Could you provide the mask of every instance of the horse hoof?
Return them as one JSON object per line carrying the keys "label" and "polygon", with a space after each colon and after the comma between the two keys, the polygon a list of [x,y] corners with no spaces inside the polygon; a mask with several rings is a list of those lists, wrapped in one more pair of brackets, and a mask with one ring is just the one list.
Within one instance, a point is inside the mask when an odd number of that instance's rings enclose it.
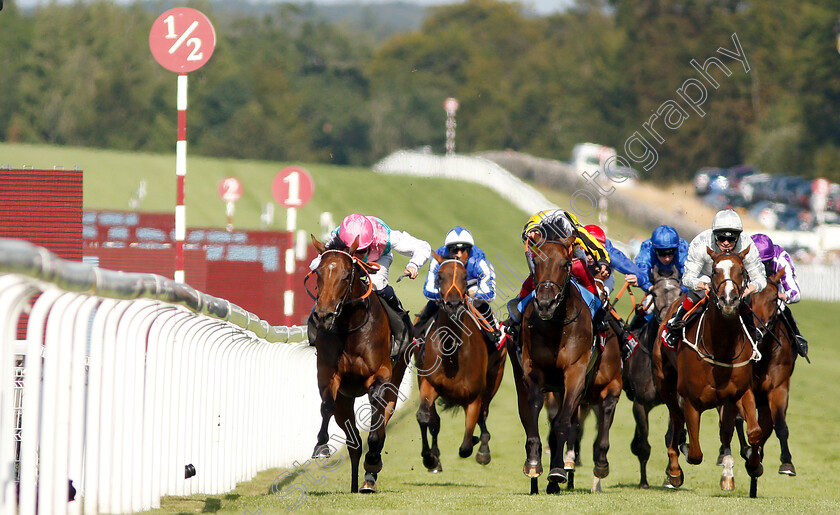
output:
{"label": "horse hoof", "polygon": [[726,491],[733,491],[735,487],[734,477],[721,477],[720,486],[721,490]]}
{"label": "horse hoof", "polygon": [[663,486],[670,488],[677,488],[681,487],[684,481],[684,472],[680,469],[679,475],[675,476],[671,474],[666,472],[666,480]]}
{"label": "horse hoof", "polygon": [[316,446],[311,457],[313,459],[326,459],[331,456],[330,452],[329,445],[326,444],[322,445]]}
{"label": "horse hoof", "polygon": [[603,491],[602,489],[602,485],[599,477],[594,477],[593,480],[593,485],[591,489],[591,493],[598,493]]}
{"label": "horse hoof", "polygon": [[436,466],[431,468],[427,468],[428,472],[435,474],[442,472],[442,466],[439,461]]}
{"label": "horse hoof", "polygon": [[476,460],[479,464],[484,465],[485,465],[489,464],[491,460],[491,456],[489,452],[478,452],[476,455]]}
{"label": "horse hoof", "polygon": [[752,468],[751,469],[748,465],[747,467],[747,471],[749,476],[753,478],[755,478],[759,477],[763,475],[763,464],[759,463],[756,467]]}
{"label": "horse hoof", "polygon": [[530,462],[526,460],[523,470],[523,473],[527,476],[533,478],[537,478],[542,474],[543,470],[542,464],[538,461]]}
{"label": "horse hoof", "polygon": [[639,484],[639,488],[642,489],[649,489],[649,484],[646,482],[642,482]]}
{"label": "horse hoof", "polygon": [[604,478],[608,476],[609,474],[609,465],[603,466],[598,466],[596,465],[593,470],[593,473],[596,478]]}
{"label": "horse hoof", "polygon": [[561,490],[559,483],[551,482],[549,481],[546,488],[546,493],[549,494],[558,494]]}
{"label": "horse hoof", "polygon": [[559,468],[554,468],[550,470],[547,478],[550,483],[554,483],[561,484],[567,482],[567,475],[566,470]]}
{"label": "horse hoof", "polygon": [[716,465],[719,466],[723,466],[723,464],[724,454],[720,454],[717,459]]}
{"label": "horse hoof", "polygon": [[791,476],[796,476],[795,466],[791,463],[784,463],[779,467],[778,473],[781,474]]}
{"label": "horse hoof", "polygon": [[473,450],[472,446],[465,448],[459,448],[459,456],[462,458],[467,458],[472,455]]}
{"label": "horse hoof", "polygon": [[365,481],[359,491],[360,493],[364,494],[375,493],[376,491],[376,487],[375,482],[374,482],[366,480]]}
{"label": "horse hoof", "polygon": [[423,463],[429,472],[437,473],[442,471],[442,467],[439,459],[435,456],[425,456],[423,459]]}

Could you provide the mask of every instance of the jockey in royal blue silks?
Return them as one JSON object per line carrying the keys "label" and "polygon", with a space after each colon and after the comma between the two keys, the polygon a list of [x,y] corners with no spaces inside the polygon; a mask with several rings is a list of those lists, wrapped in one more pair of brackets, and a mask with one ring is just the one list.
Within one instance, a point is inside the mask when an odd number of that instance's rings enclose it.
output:
{"label": "jockey in royal blue silks", "polygon": [[[679,279],[683,276],[685,263],[688,254],[689,244],[681,238],[673,227],[666,225],[662,225],[654,229],[651,237],[643,242],[634,262],[643,273],[638,277],[639,287],[648,292],[651,285],[651,273],[654,265],[664,269],[671,269],[676,267]],[[688,291],[687,287],[681,286],[684,292]]]}
{"label": "jockey in royal blue silks", "polygon": [[[470,231],[457,225],[446,234],[444,245],[435,250],[437,254],[446,259],[456,259],[464,263],[467,275],[467,294],[472,300],[473,304],[494,330],[487,336],[492,336],[497,342],[501,334],[489,303],[495,299],[496,293],[495,271],[491,263],[487,260],[484,252],[477,246]],[[439,308],[437,302],[440,298],[437,281],[437,274],[440,264],[435,260],[431,260],[429,269],[423,290],[424,295],[429,300],[427,304],[415,319],[415,327],[420,327],[435,316]]]}

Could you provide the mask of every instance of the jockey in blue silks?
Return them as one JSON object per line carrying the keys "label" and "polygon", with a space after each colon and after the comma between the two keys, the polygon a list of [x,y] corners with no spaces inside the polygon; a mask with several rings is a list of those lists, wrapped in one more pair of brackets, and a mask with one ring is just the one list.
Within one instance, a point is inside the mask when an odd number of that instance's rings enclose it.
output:
{"label": "jockey in blue silks", "polygon": [[[492,337],[497,341],[501,334],[489,303],[495,299],[496,293],[495,271],[482,250],[476,246],[472,234],[465,228],[456,226],[446,234],[444,245],[435,250],[437,254],[446,259],[456,259],[464,263],[467,275],[467,294],[472,300],[473,304],[493,329]],[[437,274],[440,264],[435,260],[431,260],[429,269],[423,290],[424,295],[429,300],[427,304],[418,315],[415,321],[415,326],[419,327],[431,319],[436,315],[438,308],[437,302],[440,298],[437,282]]]}
{"label": "jockey in blue silks", "polygon": [[[643,242],[634,262],[643,273],[638,277],[639,287],[648,292],[651,285],[651,273],[654,265],[664,269],[671,269],[676,267],[678,273],[677,278],[683,277],[685,262],[688,254],[689,244],[681,238],[673,227],[666,225],[662,225],[654,229],[651,237]],[[681,286],[684,292],[688,291],[687,287]]]}

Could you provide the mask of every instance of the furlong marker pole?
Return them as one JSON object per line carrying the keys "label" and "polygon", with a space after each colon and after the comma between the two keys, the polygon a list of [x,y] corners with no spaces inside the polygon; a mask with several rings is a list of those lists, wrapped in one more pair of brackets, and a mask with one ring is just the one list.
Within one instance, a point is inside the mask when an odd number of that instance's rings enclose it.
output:
{"label": "furlong marker pole", "polygon": [[184,201],[185,197],[186,155],[187,151],[186,132],[187,93],[188,87],[187,74],[178,74],[177,85],[177,108],[178,112],[177,121],[176,170],[177,188],[175,214],[175,245],[176,263],[174,275],[174,281],[181,283],[185,283],[184,264],[184,243],[186,230],[185,207]]}

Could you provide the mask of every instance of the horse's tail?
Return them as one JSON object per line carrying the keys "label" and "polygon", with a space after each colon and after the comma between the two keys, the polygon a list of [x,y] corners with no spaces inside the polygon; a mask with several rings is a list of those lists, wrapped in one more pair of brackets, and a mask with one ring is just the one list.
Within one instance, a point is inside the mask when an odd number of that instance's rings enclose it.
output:
{"label": "horse's tail", "polygon": [[453,402],[441,396],[438,398],[438,402],[441,408],[441,411],[450,411],[462,407],[460,404]]}

